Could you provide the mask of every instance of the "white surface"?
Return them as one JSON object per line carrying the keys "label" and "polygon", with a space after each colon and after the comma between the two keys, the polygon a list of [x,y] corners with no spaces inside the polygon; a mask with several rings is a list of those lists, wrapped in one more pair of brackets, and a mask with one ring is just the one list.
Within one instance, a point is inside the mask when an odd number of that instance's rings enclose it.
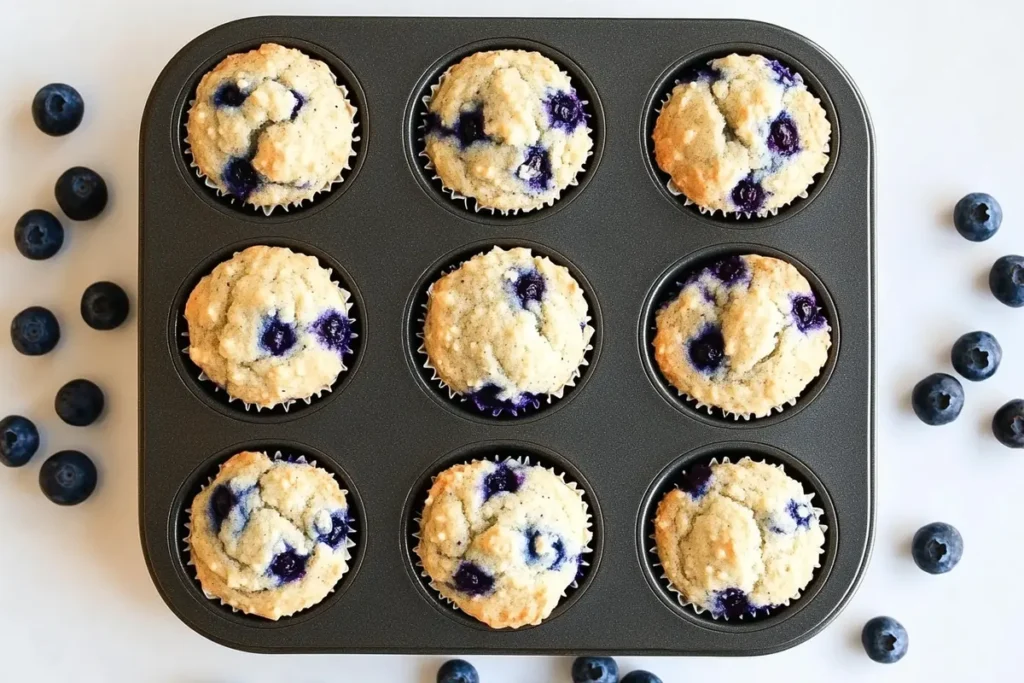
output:
{"label": "white surface", "polygon": [[[659,0],[553,2],[549,0],[391,2],[249,0],[245,3],[33,0],[0,0],[4,40],[0,44],[0,155],[0,320],[33,303],[52,307],[62,321],[64,338],[56,353],[35,360],[19,356],[0,338],[0,414],[22,413],[37,421],[45,435],[43,453],[24,469],[0,471],[0,675],[3,681],[114,681],[186,683],[310,681],[431,682],[440,657],[260,656],[231,651],[203,639],[178,622],[153,589],[141,555],[136,526],[136,326],[101,334],[86,327],[77,313],[83,287],[98,279],[113,279],[135,294],[137,223],[137,137],[144,100],[158,72],[177,50],[199,32],[244,14],[501,14],[531,16],[732,16],[764,19],[792,28],[820,43],[848,68],[867,99],[876,126],[878,168],[878,525],[873,562],[853,603],[824,633],[787,653],[756,659],[635,659],[621,664],[652,669],[667,683],[699,680],[814,681],[818,680],[1019,681],[1020,614],[1024,604],[1017,577],[1024,558],[1019,521],[1024,511],[1018,487],[1024,456],[997,445],[987,428],[991,414],[1004,401],[1024,394],[1024,311],[1007,309],[990,297],[984,284],[988,266],[1001,254],[1024,252],[1024,203],[1020,190],[1022,87],[1017,46],[1024,10],[1016,1],[910,2],[859,0],[841,8],[823,0],[805,2],[720,0],[693,4]],[[98,169],[112,188],[112,203],[100,220],[68,226],[67,245],[53,262],[31,263],[17,255],[10,235],[18,215],[30,208],[56,209],[51,190],[58,173],[80,163]],[[949,371],[948,348],[958,335],[974,328],[993,331],[1005,349],[1004,365],[993,380],[967,387],[967,406],[958,422],[943,428],[925,428],[908,409],[912,383],[932,371]],[[42,457],[62,448],[79,448],[96,457],[102,480],[94,497],[79,508],[60,509],[41,497],[36,480]],[[55,80],[78,86],[88,104],[84,125],[68,138],[50,139],[33,129],[28,106],[37,87]],[[909,539],[916,527],[935,519],[957,524],[966,539],[965,559],[952,574],[935,578],[918,571],[908,555]],[[53,415],[52,398],[60,384],[79,375],[95,379],[106,389],[110,408],[100,424],[86,430],[65,426]],[[989,191],[1002,201],[1006,220],[998,237],[980,245],[961,240],[949,225],[954,200],[972,190]],[[476,657],[484,683],[569,683],[568,659]],[[870,663],[859,646],[859,627],[876,613],[896,616],[910,630],[910,655],[889,668]]]}

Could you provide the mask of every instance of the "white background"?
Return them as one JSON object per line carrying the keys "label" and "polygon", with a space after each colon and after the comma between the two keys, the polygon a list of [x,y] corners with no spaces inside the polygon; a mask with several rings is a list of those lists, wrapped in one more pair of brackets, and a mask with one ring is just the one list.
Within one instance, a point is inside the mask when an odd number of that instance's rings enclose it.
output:
{"label": "white background", "polygon": [[[864,93],[876,126],[878,170],[878,524],[873,560],[861,589],[841,617],[812,641],[780,655],[749,659],[625,659],[622,665],[652,669],[667,683],[690,681],[1020,681],[1022,531],[1024,455],[995,443],[987,424],[1001,403],[1024,394],[1024,311],[1005,308],[991,297],[984,283],[989,265],[1001,254],[1024,252],[1020,159],[1024,158],[1019,33],[1024,11],[1014,0],[954,2],[726,0],[695,2],[664,0],[363,2],[280,0],[147,2],[138,0],[0,0],[0,285],[0,321],[33,304],[51,306],[62,322],[63,339],[55,353],[39,358],[21,357],[0,338],[0,414],[21,413],[36,421],[45,436],[42,451],[26,468],[0,471],[0,681],[115,681],[185,683],[335,682],[428,683],[442,659],[421,657],[261,656],[227,650],[190,631],[165,607],[148,578],[138,540],[136,516],[136,325],[105,334],[88,329],[77,315],[80,294],[89,283],[106,278],[120,282],[135,299],[137,251],[137,138],[146,95],[162,67],[182,45],[206,29],[241,16],[273,13],[685,17],[750,17],[775,22],[811,37],[844,64]],[[67,244],[54,260],[33,264],[16,253],[11,236],[17,216],[30,208],[56,209],[51,187],[62,170],[81,163],[100,171],[112,189],[111,203],[100,219],[80,225],[66,220]],[[948,348],[960,333],[987,328],[1001,341],[1006,357],[996,377],[967,388],[967,404],[958,422],[943,428],[924,427],[909,410],[909,391],[916,380],[933,371],[949,371]],[[75,447],[95,457],[102,480],[93,498],[77,508],[57,508],[40,495],[36,478],[44,455]],[[53,140],[33,129],[29,105],[36,89],[51,80],[72,83],[85,95],[86,117],[79,131]],[[934,577],[917,570],[909,557],[909,540],[916,527],[936,519],[956,524],[967,541],[964,560],[950,575]],[[966,243],[951,228],[950,211],[957,198],[971,190],[986,190],[1002,200],[1004,229],[987,244]],[[65,380],[92,377],[106,390],[110,409],[96,426],[83,429],[62,425],[52,410],[53,394]],[[476,657],[484,683],[569,683],[569,659],[534,657]],[[910,632],[910,654],[889,668],[869,662],[859,646],[860,626],[877,613],[900,618]]]}

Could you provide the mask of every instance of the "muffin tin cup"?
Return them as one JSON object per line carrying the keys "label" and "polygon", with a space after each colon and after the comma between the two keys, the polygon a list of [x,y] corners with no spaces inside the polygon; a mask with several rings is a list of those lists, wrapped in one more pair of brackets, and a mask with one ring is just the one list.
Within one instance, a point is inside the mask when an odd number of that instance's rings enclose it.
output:
{"label": "muffin tin cup", "polygon": [[[348,479],[339,467],[333,463],[329,457],[306,446],[291,443],[266,445],[256,443],[248,445],[239,445],[214,456],[196,475],[194,483],[184,491],[179,519],[180,528],[179,549],[183,569],[201,595],[222,613],[249,626],[258,625],[274,626],[287,624],[297,619],[305,619],[313,611],[328,607],[341,595],[347,582],[358,567],[357,544],[352,537],[358,537],[362,508],[357,495],[348,483]],[[190,544],[192,511],[193,500],[214,481],[224,463],[233,456],[244,451],[263,452],[273,460],[305,464],[327,471],[339,484],[348,504],[349,522],[348,536],[344,550],[344,557],[347,567],[343,575],[320,602],[276,620],[272,620],[237,609],[217,596],[207,592],[197,577]]]}
{"label": "muffin tin cup", "polygon": [[452,389],[439,375],[431,363],[423,342],[423,333],[429,299],[433,285],[440,278],[453,272],[475,256],[486,254],[495,246],[507,249],[519,247],[528,248],[537,255],[549,258],[554,264],[568,269],[583,291],[590,311],[594,311],[594,297],[588,291],[589,284],[565,258],[542,246],[524,241],[499,240],[479,243],[480,251],[469,253],[473,245],[442,258],[441,265],[436,264],[428,272],[435,277],[426,276],[423,284],[418,286],[412,302],[415,321],[409,323],[415,337],[413,342],[417,374],[438,389],[440,394],[447,397],[449,403],[463,409],[468,413],[485,419],[520,420],[543,414],[545,409],[553,406],[574,390],[595,357],[595,347],[598,330],[591,323],[595,322],[594,315],[588,315],[586,323],[592,332],[590,341],[585,348],[583,360],[566,383],[555,392],[537,395],[523,408],[514,408],[499,406],[486,411],[474,405],[475,411],[470,408],[473,403],[468,396]]}
{"label": "muffin tin cup", "polygon": [[[812,401],[824,388],[834,369],[838,356],[840,338],[838,316],[834,302],[820,279],[806,266],[790,255],[758,245],[741,243],[727,243],[687,255],[678,261],[662,274],[647,296],[639,336],[645,367],[651,380],[669,402],[684,412],[720,424],[730,424],[734,426],[761,426],[788,418],[794,412]],[[773,406],[767,414],[758,416],[751,413],[733,413],[702,402],[676,387],[662,373],[655,358],[653,342],[656,334],[657,313],[678,296],[687,277],[709,263],[726,256],[754,254],[776,258],[794,266],[808,281],[826,321],[831,340],[825,364],[797,397],[784,404]]]}
{"label": "muffin tin cup", "polygon": [[[782,619],[811,599],[826,578],[834,557],[835,532],[830,533],[828,522],[834,518],[834,508],[823,486],[813,473],[788,453],[762,444],[750,442],[724,442],[680,457],[662,472],[651,486],[644,500],[638,531],[639,551],[644,559],[648,580],[652,582],[660,597],[674,609],[690,618],[728,628],[733,626],[754,627],[768,626],[773,621]],[[756,609],[754,614],[733,618],[717,615],[691,602],[671,583],[661,564],[654,533],[656,511],[660,503],[668,493],[679,488],[679,480],[690,468],[700,465],[710,466],[721,463],[740,462],[746,458],[758,462],[780,467],[786,475],[798,481],[808,497],[807,502],[818,501],[813,510],[825,539],[812,578],[805,587],[782,603]]]}
{"label": "muffin tin cup", "polygon": [[[247,48],[240,45],[226,52],[197,77],[191,92],[193,96],[188,101],[182,116],[181,139],[181,150],[190,171],[219,202],[251,213],[249,215],[269,217],[278,209],[286,213],[292,210],[309,208],[354,174],[361,147],[361,138],[357,134],[360,128],[361,104],[365,108],[363,95],[354,76],[343,62],[318,46],[303,41],[284,39],[280,42],[269,38]],[[327,64],[335,84],[339,86],[345,99],[353,109],[353,136],[349,155],[339,175],[314,192],[312,197],[283,205],[254,205],[225,192],[205,174],[195,161],[187,129],[187,124],[191,109],[195,103],[194,95],[203,76],[218,65],[222,59],[233,54],[243,53],[256,48],[265,43],[275,43],[299,50],[311,58]],[[342,72],[344,80],[340,82],[338,71]]]}
{"label": "muffin tin cup", "polygon": [[[588,162],[593,160],[590,172],[596,167],[603,147],[603,132],[600,122],[600,104],[593,86],[582,70],[565,55],[550,47],[531,41],[510,38],[482,41],[465,46],[445,57],[441,62],[448,65],[434,80],[429,82],[427,93],[421,96],[414,104],[412,114],[414,118],[412,152],[432,189],[436,188],[447,199],[468,214],[484,214],[499,220],[529,215],[559,206],[564,193],[574,197],[589,179]],[[425,131],[430,102],[453,68],[463,59],[478,52],[501,50],[508,49],[538,52],[554,62],[563,73],[568,73],[576,93],[584,107],[588,133],[591,137],[593,144],[587,156],[587,160],[569,184],[541,206],[528,208],[503,210],[481,205],[474,197],[464,195],[444,184],[426,151]]]}
{"label": "muffin tin cup", "polygon": [[[720,214],[721,219],[733,219],[732,225],[739,227],[760,227],[765,219],[778,217],[781,210],[784,215],[792,208],[797,210],[802,202],[809,199],[819,181],[826,182],[834,165],[834,157],[838,152],[838,145],[833,143],[838,140],[839,132],[833,107],[825,91],[816,78],[792,57],[767,46],[740,43],[740,44],[714,46],[692,53],[673,66],[663,75],[660,85],[656,86],[647,118],[645,146],[648,150],[648,165],[653,176],[676,202],[691,210],[695,209],[703,216],[713,218]],[[831,136],[823,151],[829,156],[825,169],[813,177],[807,188],[783,206],[759,212],[735,212],[708,208],[689,199],[682,190],[677,187],[671,177],[659,167],[655,158],[652,137],[655,123],[663,108],[670,101],[674,88],[682,82],[682,75],[688,70],[733,53],[744,55],[759,54],[777,60],[800,75],[808,89],[824,108],[831,127]]]}
{"label": "muffin tin cup", "polygon": [[[205,398],[212,399],[218,407],[225,407],[238,415],[254,418],[286,419],[299,414],[319,401],[329,398],[336,387],[341,386],[357,366],[362,342],[360,334],[362,327],[360,320],[353,313],[353,309],[358,314],[362,309],[358,295],[343,267],[318,249],[292,240],[269,239],[233,245],[220,255],[211,255],[190,276],[179,292],[179,302],[175,307],[175,315],[170,326],[171,344],[181,352],[179,373]],[[209,377],[190,357],[188,324],[184,314],[185,306],[192,291],[201,279],[209,275],[216,266],[230,259],[246,248],[258,245],[287,247],[295,252],[316,257],[322,266],[330,270],[331,280],[349,293],[346,312],[353,329],[349,351],[342,356],[342,370],[332,384],[323,386],[306,398],[286,400],[270,406],[251,404],[230,395],[227,390]],[[205,265],[215,260],[214,264],[201,273]]]}
{"label": "muffin tin cup", "polygon": [[[596,567],[598,556],[593,548],[602,540],[599,536],[601,525],[595,523],[586,486],[579,483],[583,479],[579,473],[565,472],[572,467],[560,456],[535,445],[510,442],[495,442],[491,444],[476,444],[458,450],[443,457],[433,464],[414,487],[406,504],[406,542],[412,572],[420,584],[427,589],[430,599],[443,608],[446,614],[474,627],[494,631],[517,631],[543,626],[566,611],[579,596]],[[429,490],[439,474],[454,466],[484,460],[497,463],[514,462],[522,466],[538,465],[555,475],[579,495],[584,508],[591,537],[581,552],[585,559],[581,561],[578,575],[561,594],[561,600],[548,617],[538,624],[495,629],[463,612],[455,602],[443,595],[436,583],[424,568],[417,549],[420,542],[421,517]]]}

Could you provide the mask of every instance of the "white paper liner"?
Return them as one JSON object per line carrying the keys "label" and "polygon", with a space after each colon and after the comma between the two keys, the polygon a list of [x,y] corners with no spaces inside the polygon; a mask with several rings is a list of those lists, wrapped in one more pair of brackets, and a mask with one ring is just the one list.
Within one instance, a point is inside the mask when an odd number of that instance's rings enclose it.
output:
{"label": "white paper liner", "polygon": [[[344,548],[340,549],[343,554],[346,568],[335,584],[321,600],[314,604],[287,615],[280,617],[284,619],[296,615],[313,608],[322,603],[334,591],[351,569],[351,561],[352,557],[350,549],[356,545],[351,537],[358,532],[353,524],[352,511],[352,506],[348,505],[349,518],[348,531]],[[182,538],[183,550],[187,557],[186,566],[195,567],[192,557],[190,544],[192,511],[191,503],[185,510],[185,520],[183,526],[186,532]],[[231,609],[232,613],[241,613],[250,614],[231,605],[219,597],[208,592],[199,580],[197,573],[193,569],[192,578],[199,587],[204,596],[208,599],[217,601],[221,605]],[[308,460],[301,454],[291,460],[279,450],[271,456],[273,461],[283,461],[317,467],[316,461],[312,459]],[[207,477],[206,483],[200,487],[200,493],[208,487],[215,479],[224,463],[220,463],[217,474]],[[348,503],[349,490],[342,488],[341,491]],[[325,471],[337,480],[334,474],[323,468],[319,468]],[[254,614],[250,616],[263,617]]]}
{"label": "white paper liner", "polygon": [[[590,536],[581,551],[577,577],[562,591],[561,598],[565,598],[569,589],[577,589],[581,580],[580,574],[585,578],[590,563],[586,562],[583,556],[594,552],[590,545],[593,540],[592,519],[586,499],[586,492],[582,489],[573,480],[565,481],[566,474],[549,467],[543,468],[555,475],[579,496],[584,506],[586,517],[586,527]],[[422,511],[425,506],[425,498],[420,502],[419,513],[414,519],[417,529],[412,535],[418,543],[412,551],[416,558],[415,565],[419,572],[438,599],[455,611],[461,611],[456,603],[442,594],[440,588],[428,573],[423,565],[418,551],[418,547],[421,540],[420,531],[422,527]],[[531,467],[529,456],[503,458],[499,455],[494,455],[494,463],[514,462],[524,467]],[[458,464],[469,464],[483,459],[477,458],[473,460],[446,466],[444,471]],[[431,487],[437,476],[436,474],[431,477]],[[531,625],[516,627],[506,627],[513,629],[523,628]]]}
{"label": "white paper liner", "polygon": [[[667,385],[674,389],[679,397],[688,403],[692,403],[697,410],[703,410],[713,417],[716,410],[726,418],[731,418],[736,422],[741,420],[746,421],[761,419],[768,417],[775,413],[781,413],[790,407],[796,406],[801,397],[809,386],[821,375],[824,365],[818,371],[816,375],[809,380],[807,384],[796,397],[779,405],[770,407],[766,413],[758,415],[751,412],[743,413],[737,413],[725,410],[721,407],[705,403],[684,392],[669,381],[655,361],[654,365]],[[832,349],[831,334],[832,328],[826,318],[825,331],[829,333],[829,344],[828,349]],[[680,294],[685,285],[677,282]],[[657,333],[656,320],[652,325],[652,330]],[[678,293],[671,299],[667,300],[666,304],[678,298]],[[818,311],[823,309],[819,304]]]}
{"label": "white paper liner", "polygon": [[[447,391],[449,399],[463,404],[469,400],[468,396],[454,390],[441,378],[436,369],[431,363],[423,342],[424,336],[423,330],[428,304],[434,282],[427,289],[427,301],[421,305],[422,311],[421,316],[416,318],[420,329],[415,336],[422,341],[416,351],[423,356],[423,367],[431,371],[431,381],[436,381],[441,389]],[[587,355],[594,347],[589,342],[584,349],[584,355],[580,364],[563,386],[554,392],[536,395],[539,400],[543,396],[549,405],[557,399],[563,398],[565,390],[570,387],[575,387],[575,382],[582,376],[582,369],[589,366]],[[532,410],[537,410],[539,406],[528,406],[521,409],[511,410],[500,408],[492,411],[492,416],[497,417],[506,412],[510,412],[513,416],[517,417],[519,412],[525,414]],[[455,271],[473,257],[469,258],[454,265],[447,267],[437,279]],[[591,316],[587,315],[583,323],[591,330],[591,340],[596,332],[594,328],[590,326]],[[487,411],[477,411],[484,415]]]}
{"label": "white paper liner", "polygon": [[[716,615],[702,606],[689,602],[683,595],[672,583],[668,577],[660,561],[654,534],[648,536],[653,543],[648,549],[655,559],[651,560],[651,566],[660,572],[658,577],[661,585],[668,589],[676,598],[677,602],[684,608],[691,608],[698,616],[706,612],[715,620],[730,621],[726,615]],[[789,606],[791,602],[799,599],[803,593],[803,589],[799,589],[794,595],[780,603],[765,607],[757,607],[757,611],[767,616]],[[822,508],[811,507],[823,535],[827,534],[828,527],[821,522],[825,512]],[[784,464],[776,463],[744,456],[737,464],[750,460],[778,468],[785,472]],[[711,459],[706,463],[711,466],[731,463],[730,457],[725,456],[719,461],[717,457]],[[815,573],[821,568],[820,557],[825,553],[824,544],[819,550],[819,560],[814,567]],[[809,503],[817,493],[813,491],[805,494],[804,502]],[[686,467],[676,472],[676,477],[686,472]],[[657,521],[653,517],[650,521],[653,527]],[[700,459],[691,464],[704,463]],[[671,490],[679,490],[678,484]],[[745,615],[741,615],[738,620],[742,621]],[[815,579],[813,575],[808,585]],[[662,501],[668,492],[661,496]]]}
{"label": "white paper liner", "polygon": [[[579,176],[586,173],[586,161],[565,188],[558,189],[554,196],[538,205],[530,207],[504,210],[481,205],[475,197],[468,197],[445,185],[443,180],[436,172],[435,166],[426,152],[425,130],[426,126],[426,115],[430,113],[429,105],[437,90],[444,81],[456,64],[445,70],[438,79],[437,83],[430,86],[430,94],[422,97],[421,101],[424,107],[421,117],[421,122],[417,129],[421,133],[417,140],[421,145],[422,149],[417,156],[423,159],[424,169],[431,172],[431,178],[439,183],[443,192],[456,202],[461,201],[466,209],[470,209],[470,200],[474,212],[489,211],[492,215],[498,213],[504,216],[514,216],[520,213],[527,213],[554,205],[560,198],[563,191],[569,187],[579,186]],[[587,160],[593,155],[593,148],[587,152]],[[581,105],[589,105],[589,100],[580,100]],[[592,134],[593,130],[588,125],[586,131],[588,135]],[[585,113],[585,118],[590,118],[590,114]],[[569,75],[565,72],[560,70],[561,73]]]}
{"label": "white paper liner", "polygon": [[[670,176],[666,182],[666,188],[671,195],[683,198],[684,206],[695,206],[702,215],[713,216],[719,212],[724,217],[731,216],[737,220],[757,218],[764,218],[777,215],[779,210],[788,206],[798,199],[806,199],[809,195],[809,190],[816,182],[817,176],[822,175],[823,171],[813,176],[808,187],[792,199],[781,206],[756,212],[736,212],[705,207],[689,199],[682,190],[677,187]],[[671,90],[663,97],[655,113],[660,115],[663,108],[670,101],[674,87],[681,84],[680,80],[676,79]],[[830,154],[830,140],[826,142],[823,151],[826,156]],[[655,166],[661,173],[668,175],[652,158]],[[815,98],[816,102],[820,103],[820,99]]]}
{"label": "white paper liner", "polygon": [[[304,203],[313,201],[316,195],[330,191],[334,186],[343,182],[346,174],[351,168],[352,159],[357,155],[355,144],[362,139],[354,134],[359,127],[358,110],[349,98],[348,88],[343,84],[338,84],[337,75],[329,70],[335,83],[341,91],[346,102],[352,107],[353,131],[349,155],[339,175],[334,179],[329,181],[319,189],[314,191],[313,195],[304,199],[284,205],[258,205],[247,202],[221,190],[219,186],[203,173],[195,161],[189,137],[186,117],[184,142],[185,146],[184,151],[189,158],[189,167],[193,169],[197,177],[204,182],[205,186],[214,190],[218,197],[226,198],[231,205],[237,201],[244,206],[248,206],[257,211],[261,210],[265,216],[270,216],[276,208],[280,208],[287,213],[290,208],[300,208]],[[195,99],[189,99],[189,113],[195,103]]]}
{"label": "white paper liner", "polygon": [[[341,361],[341,369],[332,384],[323,386],[313,392],[310,396],[300,399],[289,399],[267,406],[249,403],[234,397],[222,386],[208,377],[201,368],[195,379],[201,382],[209,382],[213,387],[215,393],[224,391],[228,404],[239,402],[247,412],[254,408],[258,414],[263,410],[271,410],[280,407],[287,413],[296,402],[301,401],[308,406],[316,399],[320,399],[324,393],[331,393],[335,385],[349,369],[343,360],[346,354],[342,354]],[[189,340],[188,323],[182,312],[182,320],[185,324],[180,327],[179,335],[185,344],[180,350],[192,364],[198,367],[189,355]],[[354,305],[351,299],[352,293],[344,287],[344,283],[334,277],[330,279],[350,296],[346,303],[345,315],[350,322],[355,322],[355,318],[351,317],[350,312]],[[351,332],[350,341],[360,337],[356,332]],[[333,268],[327,268],[329,276],[334,274]],[[232,257],[237,256],[240,252],[235,252]],[[354,350],[350,349],[350,353],[354,355]]]}

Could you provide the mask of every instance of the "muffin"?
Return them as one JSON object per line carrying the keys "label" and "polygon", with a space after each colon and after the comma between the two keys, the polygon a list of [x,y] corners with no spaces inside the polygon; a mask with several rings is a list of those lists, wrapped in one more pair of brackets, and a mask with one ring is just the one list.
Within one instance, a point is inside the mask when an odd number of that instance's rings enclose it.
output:
{"label": "muffin", "polygon": [[683,284],[679,294],[656,313],[655,358],[661,373],[682,395],[731,415],[761,417],[788,404],[793,404],[826,363],[831,342],[830,327],[808,282],[791,263],[759,255],[729,256],[691,275]]}
{"label": "muffin", "polygon": [[805,493],[799,483],[785,474],[782,468],[745,458],[735,464],[727,462],[696,465],[684,474],[682,487],[669,492],[659,503],[654,521],[656,550],[667,579],[684,602],[719,619],[760,615],[799,597],[812,578],[824,546],[824,529],[819,520],[820,511],[811,506],[812,494]]}
{"label": "muffin", "polygon": [[538,406],[542,395],[561,397],[564,387],[571,384],[578,375],[594,331],[589,324],[588,305],[580,286],[565,267],[556,265],[548,257],[534,256],[528,248],[495,249],[475,256],[431,285],[428,293],[422,349],[437,377],[453,392],[471,400],[478,410],[496,415]]}
{"label": "muffin", "polygon": [[588,510],[579,491],[550,470],[509,459],[503,462],[477,461],[452,467],[439,474],[432,484],[421,515],[419,541],[415,550],[434,589],[468,614],[493,628],[519,627],[538,624],[548,617],[579,573],[591,536]]}
{"label": "muffin", "polygon": [[775,60],[757,54],[746,56],[734,54],[709,62],[707,67],[691,70],[675,88],[659,113],[653,135],[655,158],[660,169],[671,177],[670,190],[683,195],[703,210],[762,216],[772,213],[803,195],[827,162],[831,126],[819,101],[808,91],[801,76]]}
{"label": "muffin", "polygon": [[304,462],[273,460],[262,452],[239,452],[223,464],[214,480],[194,498],[190,511],[189,553],[204,592],[237,610],[275,621],[323,601],[348,569],[351,523],[346,494],[329,472]]}
{"label": "muffin", "polygon": [[187,142],[197,170],[216,190],[269,213],[274,207],[296,205],[339,182],[353,152],[356,108],[348,101],[346,87],[338,85],[329,67],[297,50],[266,43],[257,50],[228,56],[201,79],[188,115]]}
{"label": "muffin", "polygon": [[583,105],[566,73],[540,53],[514,49],[473,53],[447,71],[429,99],[424,131],[425,152],[445,188],[461,197],[474,198],[478,207],[503,211],[528,211],[553,203],[582,170],[593,144]]}
{"label": "muffin", "polygon": [[193,289],[184,308],[189,340],[188,354],[206,378],[225,390],[229,397],[263,409],[310,398],[330,388],[345,367],[344,356],[352,352],[353,320],[349,316],[349,293],[331,280],[331,271],[322,267],[315,257],[296,253],[284,247],[254,246],[235,254],[231,259],[220,264]]}

